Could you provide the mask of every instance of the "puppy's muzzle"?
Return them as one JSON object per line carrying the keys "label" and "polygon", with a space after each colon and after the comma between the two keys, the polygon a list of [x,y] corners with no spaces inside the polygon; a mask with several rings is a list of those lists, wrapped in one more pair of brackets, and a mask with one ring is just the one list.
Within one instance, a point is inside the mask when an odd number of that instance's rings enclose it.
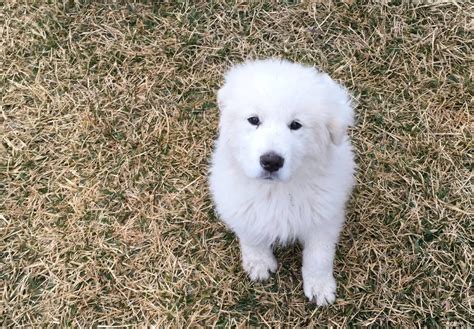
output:
{"label": "puppy's muzzle", "polygon": [[284,163],[284,158],[274,152],[270,152],[263,154],[260,158],[260,164],[263,169],[270,173],[278,171],[279,169],[283,167]]}

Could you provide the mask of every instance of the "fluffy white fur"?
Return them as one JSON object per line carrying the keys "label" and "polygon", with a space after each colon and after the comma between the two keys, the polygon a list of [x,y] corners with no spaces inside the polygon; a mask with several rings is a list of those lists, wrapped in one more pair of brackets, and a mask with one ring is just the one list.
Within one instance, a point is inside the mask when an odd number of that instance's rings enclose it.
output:
{"label": "fluffy white fur", "polygon": [[[348,126],[353,124],[354,114],[347,91],[328,76],[313,68],[282,60],[271,59],[246,62],[235,66],[225,75],[225,83],[218,93],[220,113],[219,133],[212,159],[209,181],[212,195],[218,213],[222,219],[239,238],[241,249],[243,267],[252,280],[266,280],[277,268],[277,262],[272,251],[273,244],[299,241],[303,247],[303,264],[302,271],[305,295],[319,305],[326,305],[335,301],[336,284],[333,274],[333,262],[337,240],[345,219],[345,206],[354,185],[354,161],[351,145],[346,132]],[[260,156],[272,151],[284,158],[283,167],[274,173],[266,172],[260,163]],[[248,117],[258,117],[261,122],[258,126],[249,123]],[[297,130],[291,130],[289,126],[293,120],[303,125]]]}

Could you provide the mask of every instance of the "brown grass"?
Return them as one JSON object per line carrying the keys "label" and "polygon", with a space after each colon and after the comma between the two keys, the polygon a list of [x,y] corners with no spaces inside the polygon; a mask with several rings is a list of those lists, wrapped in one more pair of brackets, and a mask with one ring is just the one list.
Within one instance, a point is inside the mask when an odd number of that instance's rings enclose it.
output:
{"label": "brown grass", "polygon": [[[472,18],[468,2],[434,5],[363,5],[253,4],[227,5],[214,3],[142,5],[96,4],[78,5],[71,1],[64,5],[22,5],[12,2],[1,7],[1,85],[0,250],[1,322],[5,326],[52,324],[67,325],[128,325],[132,324],[301,326],[306,325],[376,325],[426,326],[473,325],[472,288],[472,121],[469,107],[472,101]],[[215,218],[206,186],[207,163],[217,128],[216,90],[222,81],[222,73],[230,64],[251,57],[283,57],[319,66],[348,87],[358,99],[358,125],[352,130],[359,168],[358,185],[348,211],[348,221],[339,245],[335,273],[338,283],[338,298],[334,306],[317,308],[306,301],[301,288],[299,247],[278,249],[279,271],[266,283],[250,283],[240,266],[237,239]]]}

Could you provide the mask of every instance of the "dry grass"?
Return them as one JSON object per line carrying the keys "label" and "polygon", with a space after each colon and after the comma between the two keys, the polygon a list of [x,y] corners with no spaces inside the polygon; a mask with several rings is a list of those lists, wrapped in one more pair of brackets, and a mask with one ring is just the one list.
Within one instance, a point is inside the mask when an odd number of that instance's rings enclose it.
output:
{"label": "dry grass", "polygon": [[[0,250],[1,322],[4,326],[52,324],[69,325],[100,325],[148,323],[184,325],[237,325],[286,326],[350,324],[365,325],[473,325],[471,285],[472,255],[472,121],[469,107],[472,100],[472,19],[468,2],[437,5],[275,5],[167,4],[155,5],[78,5],[71,1],[64,5],[36,5],[4,4],[1,10],[1,85]],[[317,65],[348,86],[358,98],[358,125],[352,132],[358,156],[358,186],[350,204],[347,224],[339,245],[335,273],[338,283],[338,299],[334,306],[321,309],[307,303],[301,288],[299,247],[278,249],[280,268],[268,283],[251,284],[239,264],[238,243],[215,217],[206,186],[207,161],[217,129],[215,93],[229,64],[250,57],[278,56]]]}

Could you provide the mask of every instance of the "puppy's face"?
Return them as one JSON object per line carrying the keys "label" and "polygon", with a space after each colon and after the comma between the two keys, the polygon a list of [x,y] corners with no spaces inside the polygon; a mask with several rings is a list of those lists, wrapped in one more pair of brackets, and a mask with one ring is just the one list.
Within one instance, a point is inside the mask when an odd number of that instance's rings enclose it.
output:
{"label": "puppy's face", "polygon": [[245,110],[234,112],[231,120],[222,122],[221,129],[223,136],[228,136],[228,145],[237,164],[248,177],[269,180],[288,180],[307,157],[311,157],[317,154],[324,154],[323,150],[326,146],[327,140],[325,133],[318,134],[314,122],[310,121],[304,113],[295,109],[268,107],[264,107],[260,104],[245,104]]}
{"label": "puppy's face", "polygon": [[[274,181],[288,181],[303,166],[322,165],[326,160],[331,143],[338,144],[345,132],[345,126],[339,124],[328,112],[328,108],[337,107],[337,104],[330,104],[325,94],[327,85],[335,88],[333,92],[340,89],[333,81],[313,69],[286,62],[278,62],[270,71],[265,65],[275,65],[275,62],[260,61],[238,67],[234,73],[230,72],[226,77],[226,82],[219,92],[218,99],[221,111],[220,126],[220,138],[230,153],[233,162],[250,178]],[[346,96],[340,103],[348,101]]]}

